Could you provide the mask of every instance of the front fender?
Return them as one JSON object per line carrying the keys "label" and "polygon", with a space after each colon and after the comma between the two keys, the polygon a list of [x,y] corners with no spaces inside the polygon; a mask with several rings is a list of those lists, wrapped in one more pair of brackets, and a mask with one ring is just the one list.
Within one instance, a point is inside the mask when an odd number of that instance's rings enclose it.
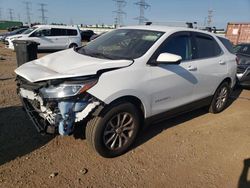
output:
{"label": "front fender", "polygon": [[132,90],[122,90],[111,94],[110,95],[105,97],[104,95],[99,95],[94,92],[87,92],[89,93],[100,100],[106,104],[109,104],[118,99],[124,97],[134,97],[138,99],[142,103],[144,110],[144,117],[146,118],[150,116],[151,115],[150,106],[150,102],[151,101],[147,100],[147,97],[141,93],[138,93],[138,91]]}

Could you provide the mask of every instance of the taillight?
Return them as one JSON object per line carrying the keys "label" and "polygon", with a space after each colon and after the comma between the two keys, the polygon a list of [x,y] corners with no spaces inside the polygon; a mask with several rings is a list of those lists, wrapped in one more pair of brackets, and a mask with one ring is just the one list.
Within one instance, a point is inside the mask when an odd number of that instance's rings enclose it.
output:
{"label": "taillight", "polygon": [[236,62],[238,66],[239,64],[239,59],[236,55]]}

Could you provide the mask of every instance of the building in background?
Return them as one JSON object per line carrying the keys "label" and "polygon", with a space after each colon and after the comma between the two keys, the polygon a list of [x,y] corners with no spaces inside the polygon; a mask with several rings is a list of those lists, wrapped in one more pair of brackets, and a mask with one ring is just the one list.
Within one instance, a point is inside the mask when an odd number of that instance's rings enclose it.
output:
{"label": "building in background", "polygon": [[8,21],[0,20],[0,30],[6,30],[10,28],[23,26],[23,23],[18,21]]}

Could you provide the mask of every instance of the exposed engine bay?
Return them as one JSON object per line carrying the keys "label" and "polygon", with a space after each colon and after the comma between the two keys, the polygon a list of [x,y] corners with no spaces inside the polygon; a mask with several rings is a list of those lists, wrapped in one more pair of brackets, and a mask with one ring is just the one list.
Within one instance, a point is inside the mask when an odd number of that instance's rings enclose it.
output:
{"label": "exposed engine bay", "polygon": [[85,118],[99,106],[101,105],[101,101],[100,101],[86,92],[86,90],[94,85],[98,80],[94,77],[88,77],[69,79],[52,80],[34,83],[28,81],[22,77],[18,76],[17,78],[18,94],[21,98],[24,107],[27,113],[35,125],[38,131],[52,134],[58,132],[62,135],[68,135],[73,132],[74,126],[76,122],[79,122]]}

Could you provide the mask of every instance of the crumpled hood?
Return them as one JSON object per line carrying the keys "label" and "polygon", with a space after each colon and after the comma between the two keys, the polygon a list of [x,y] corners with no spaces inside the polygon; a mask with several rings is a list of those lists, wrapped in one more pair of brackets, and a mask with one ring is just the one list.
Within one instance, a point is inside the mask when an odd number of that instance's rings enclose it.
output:
{"label": "crumpled hood", "polygon": [[15,70],[15,73],[31,82],[35,82],[54,79],[75,77],[93,75],[97,73],[97,71],[106,69],[115,68],[119,68],[129,66],[134,62],[131,60],[116,60],[102,59],[86,56],[75,52],[72,47],[71,49],[60,51],[29,62],[22,65]]}

